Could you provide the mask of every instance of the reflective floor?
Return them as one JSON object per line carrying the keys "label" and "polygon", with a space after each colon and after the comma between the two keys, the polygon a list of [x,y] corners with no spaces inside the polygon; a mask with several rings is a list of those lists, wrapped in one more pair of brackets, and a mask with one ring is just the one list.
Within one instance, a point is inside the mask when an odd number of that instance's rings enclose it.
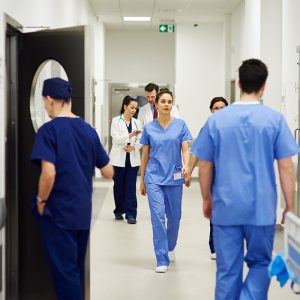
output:
{"label": "reflective floor", "polygon": [[[91,300],[105,299],[110,300],[124,299],[129,300],[184,300],[214,299],[215,273],[215,261],[211,261],[208,244],[209,222],[203,218],[202,213],[199,185],[195,180],[190,188],[184,188],[183,207],[183,214],[176,253],[176,262],[171,264],[169,271],[164,274],[154,273],[155,263],[152,242],[152,233],[147,198],[138,195],[138,224],[130,225],[123,221],[115,221],[113,214],[114,204],[111,182],[97,181],[94,200],[93,226],[91,236]],[[269,294],[269,300],[295,300],[300,298],[293,294],[287,284],[284,288],[280,288],[276,280],[272,278]],[[281,234],[276,241],[276,249],[281,243]],[[105,199],[99,199],[103,194]]]}

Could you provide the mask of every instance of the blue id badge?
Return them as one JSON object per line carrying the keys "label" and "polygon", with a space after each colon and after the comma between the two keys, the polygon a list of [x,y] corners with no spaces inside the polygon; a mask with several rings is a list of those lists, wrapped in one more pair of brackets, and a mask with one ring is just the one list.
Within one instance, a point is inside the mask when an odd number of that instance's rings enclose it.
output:
{"label": "blue id badge", "polygon": [[182,179],[182,172],[181,167],[175,167],[173,178],[175,181],[181,179]]}

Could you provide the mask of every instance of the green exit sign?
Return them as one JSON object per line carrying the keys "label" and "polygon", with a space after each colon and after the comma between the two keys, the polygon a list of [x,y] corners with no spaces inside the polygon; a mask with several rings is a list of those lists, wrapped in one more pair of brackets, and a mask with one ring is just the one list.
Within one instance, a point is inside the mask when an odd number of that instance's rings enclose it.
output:
{"label": "green exit sign", "polygon": [[175,30],[175,25],[169,24],[160,24],[159,27],[159,32],[174,32]]}

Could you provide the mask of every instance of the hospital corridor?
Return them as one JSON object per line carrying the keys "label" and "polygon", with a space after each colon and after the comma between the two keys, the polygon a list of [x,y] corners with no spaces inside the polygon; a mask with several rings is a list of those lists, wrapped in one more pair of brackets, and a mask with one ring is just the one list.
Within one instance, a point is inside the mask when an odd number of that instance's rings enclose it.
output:
{"label": "hospital corridor", "polygon": [[[147,198],[138,194],[138,209],[137,224],[131,225],[125,221],[115,221],[112,213],[114,206],[112,188],[113,183],[100,180],[96,180],[93,201],[94,208],[91,234],[90,267],[91,300],[105,299],[114,300],[122,299],[131,300],[137,300],[141,299],[148,300],[214,300],[215,274],[215,261],[210,259],[210,253],[208,244],[209,222],[203,217],[201,203],[200,189],[198,181],[194,180],[189,188],[184,188],[181,226],[176,251],[176,261],[172,263],[167,273],[161,274],[154,272],[155,258],[153,251],[151,222]],[[273,276],[270,286],[269,295],[269,300],[296,300],[300,298],[293,293],[288,285],[281,289]],[[275,250],[279,250],[282,246],[282,233],[278,232],[275,241]],[[243,271],[247,271],[246,264]]]}
{"label": "hospital corridor", "polygon": [[0,300],[271,300],[300,300],[300,0],[0,0]]}

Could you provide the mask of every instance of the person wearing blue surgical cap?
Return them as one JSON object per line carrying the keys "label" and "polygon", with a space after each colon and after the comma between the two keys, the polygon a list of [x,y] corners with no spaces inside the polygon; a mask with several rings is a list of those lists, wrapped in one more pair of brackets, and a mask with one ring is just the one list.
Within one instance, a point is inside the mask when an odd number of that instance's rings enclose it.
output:
{"label": "person wearing blue surgical cap", "polygon": [[155,272],[159,273],[163,273],[167,272],[170,261],[175,261],[175,250],[178,235],[181,216],[181,210],[183,186],[188,173],[189,155],[189,142],[192,138],[185,122],[172,116],[171,113],[173,105],[173,93],[167,89],[163,89],[156,95],[155,104],[159,113],[157,118],[145,125],[140,142],[143,146],[141,164],[141,179],[140,190],[142,195],[148,195],[148,199],[151,215],[154,248],[157,262]]}
{"label": "person wearing blue surgical cap", "polygon": [[[266,65],[258,59],[248,59],[243,62],[239,69],[239,86],[241,90],[241,99],[233,104],[210,116],[192,147],[191,152],[199,158],[199,178],[203,200],[203,210],[205,218],[211,218],[213,225],[214,243],[216,254],[217,269],[215,295],[215,300],[244,300],[249,299],[266,300],[270,281],[268,274],[268,266],[271,261],[275,230],[277,198],[276,181],[273,162],[277,159],[280,181],[286,204],[283,216],[282,222],[287,211],[293,211],[294,202],[295,180],[292,157],[299,152],[299,148],[284,118],[281,114],[266,107],[259,102],[264,92],[268,73]],[[248,273],[243,281],[243,264],[244,260],[248,267]]]}
{"label": "person wearing blue surgical cap", "polygon": [[109,158],[103,147],[95,130],[86,122],[71,112],[71,87],[69,82],[59,78],[51,78],[44,81],[42,94],[46,111],[52,120],[40,127],[35,138],[31,156],[31,161],[38,165],[41,171],[37,194],[33,201],[34,212],[37,218],[42,238],[46,251],[57,299],[62,300],[84,300],[83,292],[84,272],[84,262],[90,230],[91,217],[92,179],[95,167],[99,168],[102,175],[110,180],[113,176],[113,168],[109,162]]}

